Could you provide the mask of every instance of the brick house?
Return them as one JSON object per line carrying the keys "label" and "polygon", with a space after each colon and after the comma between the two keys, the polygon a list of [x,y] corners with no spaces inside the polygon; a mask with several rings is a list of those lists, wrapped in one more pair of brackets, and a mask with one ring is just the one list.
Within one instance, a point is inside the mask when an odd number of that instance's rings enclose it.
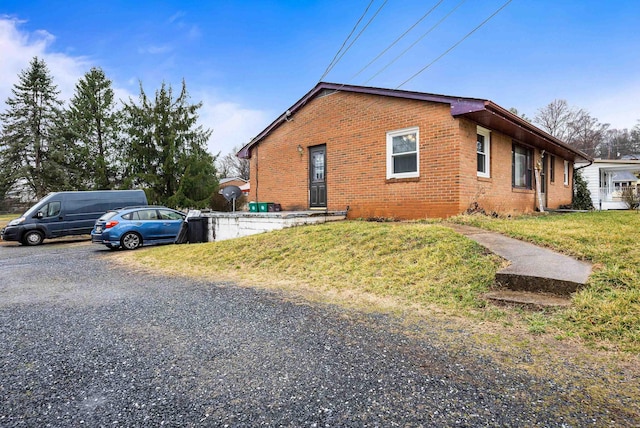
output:
{"label": "brick house", "polygon": [[571,203],[573,163],[577,161],[591,161],[588,156],[490,101],[397,90],[326,83],[321,82],[241,149],[237,156],[250,160],[250,179],[253,201],[280,203],[283,210],[306,210],[311,209],[344,210],[348,207],[350,218],[378,217],[404,219],[454,216],[472,207],[503,214],[526,213],[539,209],[540,201],[544,207],[554,208]]}
{"label": "brick house", "polygon": [[220,190],[228,186],[236,186],[240,188],[245,196],[248,196],[250,192],[250,185],[249,181],[244,179],[240,177],[226,177],[219,180],[219,188]]}

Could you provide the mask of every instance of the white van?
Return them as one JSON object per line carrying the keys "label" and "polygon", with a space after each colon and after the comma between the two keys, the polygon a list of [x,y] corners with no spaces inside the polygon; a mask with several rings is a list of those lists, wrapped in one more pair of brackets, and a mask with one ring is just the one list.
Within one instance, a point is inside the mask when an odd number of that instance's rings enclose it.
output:
{"label": "white van", "polygon": [[131,206],[147,206],[146,196],[143,190],[109,190],[107,191],[79,191],[51,193],[39,201],[20,217],[9,222],[7,226],[1,232],[1,238],[6,241],[18,241],[25,245],[39,245],[46,239],[55,238],[72,235],[90,234],[96,220],[109,210]]}

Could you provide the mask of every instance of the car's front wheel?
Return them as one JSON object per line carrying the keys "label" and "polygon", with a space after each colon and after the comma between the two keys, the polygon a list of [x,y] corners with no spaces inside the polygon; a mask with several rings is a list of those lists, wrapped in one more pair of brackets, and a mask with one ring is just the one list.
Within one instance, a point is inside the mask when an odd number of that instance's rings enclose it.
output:
{"label": "car's front wheel", "polygon": [[127,232],[122,236],[121,241],[121,246],[128,250],[134,250],[138,248],[142,245],[142,240],[141,236],[134,232]]}
{"label": "car's front wheel", "polygon": [[22,244],[30,246],[34,246],[42,244],[43,240],[44,240],[44,236],[41,231],[33,230],[25,233],[22,238]]}

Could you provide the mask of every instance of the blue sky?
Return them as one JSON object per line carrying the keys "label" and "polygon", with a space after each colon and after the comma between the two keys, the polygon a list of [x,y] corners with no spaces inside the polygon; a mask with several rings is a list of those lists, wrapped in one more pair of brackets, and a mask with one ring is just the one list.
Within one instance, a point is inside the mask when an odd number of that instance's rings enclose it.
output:
{"label": "blue sky", "polygon": [[[193,102],[202,101],[201,124],[214,130],[208,147],[212,153],[229,153],[234,146],[242,146],[314,86],[367,7],[371,5],[355,34],[382,7],[371,23],[323,80],[331,82],[395,88],[450,49],[503,5],[507,0],[373,0],[315,1],[215,1],[104,1],[0,0],[0,111],[20,73],[36,55],[46,60],[65,101],[71,97],[76,81],[93,66],[100,66],[112,81],[119,98],[137,97],[139,80],[150,95],[165,82],[177,88],[184,77]],[[507,109],[513,107],[530,117],[556,98],[566,99],[570,105],[583,109],[615,128],[632,128],[640,118],[640,0],[515,0],[443,57],[401,87],[407,90],[490,99]],[[434,11],[370,67],[356,74],[436,4]],[[427,32],[426,36],[405,54],[400,54]],[[431,31],[435,24],[456,7],[449,17]]]}

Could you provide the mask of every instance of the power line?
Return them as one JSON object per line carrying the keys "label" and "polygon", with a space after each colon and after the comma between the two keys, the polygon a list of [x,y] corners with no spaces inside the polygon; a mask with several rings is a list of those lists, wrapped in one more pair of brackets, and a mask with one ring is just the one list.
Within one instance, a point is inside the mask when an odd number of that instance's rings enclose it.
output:
{"label": "power line", "polygon": [[351,37],[362,20],[375,0],[371,0],[369,4],[347,37],[340,48],[336,53],[334,57],[330,63],[322,76],[319,80],[321,82],[328,73],[333,66],[336,61],[338,56],[345,46],[347,42]]}
{"label": "power line", "polygon": [[365,84],[369,82],[383,72],[394,63],[403,56],[411,49],[441,24],[463,4],[467,0],[462,0],[451,10],[442,18],[435,24],[424,33],[418,39],[386,65],[365,82]]}
{"label": "power line", "polygon": [[408,29],[379,54],[365,66],[359,71],[349,79],[352,80],[359,75],[366,69],[370,66],[382,56],[397,43],[403,38],[421,22],[435,10],[444,0],[440,0],[426,13]]}
{"label": "power line", "polygon": [[[513,0],[509,0],[499,8],[499,9],[486,19],[479,25],[466,35],[459,41],[445,52],[421,70],[399,85],[394,89],[398,89],[421,73],[438,60],[440,59],[456,47],[472,34],[485,24],[509,4]],[[441,24],[444,20],[462,5],[467,0],[462,0],[442,19],[430,29],[419,39],[414,44],[414,45],[436,27]],[[299,127],[295,126],[295,120],[293,120],[294,126],[289,131],[285,131],[280,137],[285,138],[292,133],[298,130]],[[318,120],[318,117],[314,117],[307,120],[302,126],[306,126]],[[362,110],[363,110],[376,103],[372,101],[363,106]],[[414,46],[412,45],[399,56],[394,61],[404,54],[409,49]],[[340,92],[339,88],[334,93]],[[346,85],[342,84],[341,87]]]}
{"label": "power line", "polygon": [[439,56],[430,63],[406,80],[396,87],[395,89],[398,89],[426,70],[428,68],[447,54],[454,49],[475,32],[495,16],[509,4],[513,0],[507,0],[502,6],[486,19],[452,46]]}
{"label": "power line", "polygon": [[[340,53],[340,50],[336,55],[340,54],[338,58],[334,59],[321,78],[320,81],[322,81],[326,76],[337,64],[358,39],[379,13],[386,4],[388,0],[385,0],[375,13],[365,25],[362,29],[353,40],[345,50]],[[347,39],[347,41],[353,32],[353,30],[350,35]]]}

